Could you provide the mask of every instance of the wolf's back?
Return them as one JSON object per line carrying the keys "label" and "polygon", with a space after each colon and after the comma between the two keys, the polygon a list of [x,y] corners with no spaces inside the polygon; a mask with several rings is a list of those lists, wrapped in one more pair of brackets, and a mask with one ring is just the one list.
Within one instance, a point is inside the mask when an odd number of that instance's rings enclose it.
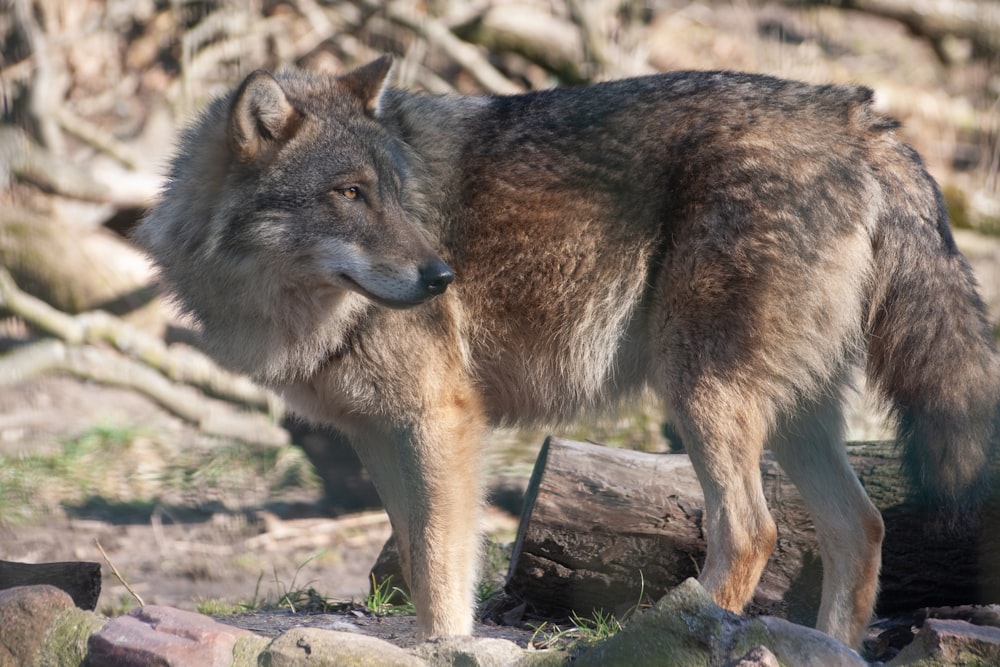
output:
{"label": "wolf's back", "polygon": [[870,383],[887,399],[898,422],[904,465],[920,493],[930,502],[961,506],[982,496],[988,484],[991,464],[1000,440],[1000,361],[972,270],[956,246],[948,225],[947,211],[939,189],[912,148],[896,141],[890,133],[881,133],[873,160],[883,197],[873,239],[874,262],[867,323],[869,346],[867,370]]}

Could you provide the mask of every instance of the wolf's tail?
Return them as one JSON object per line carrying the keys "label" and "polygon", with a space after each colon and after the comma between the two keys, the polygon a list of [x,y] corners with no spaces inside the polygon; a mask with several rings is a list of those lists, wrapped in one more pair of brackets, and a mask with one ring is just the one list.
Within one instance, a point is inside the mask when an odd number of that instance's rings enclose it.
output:
{"label": "wolf's tail", "polygon": [[867,324],[869,350],[867,368],[869,383],[887,399],[897,420],[904,465],[918,491],[929,502],[961,507],[980,498],[987,490],[992,460],[1000,442],[1000,361],[976,282],[967,261],[958,251],[948,225],[947,211],[940,191],[913,150],[886,137],[885,163],[878,172],[884,203],[873,237],[874,261]]}

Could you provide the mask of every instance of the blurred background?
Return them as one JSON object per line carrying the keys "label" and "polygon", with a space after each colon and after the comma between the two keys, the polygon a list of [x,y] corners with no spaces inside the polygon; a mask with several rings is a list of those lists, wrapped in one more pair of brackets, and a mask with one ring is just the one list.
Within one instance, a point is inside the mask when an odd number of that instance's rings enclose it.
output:
{"label": "blurred background", "polygon": [[[218,368],[200,355],[189,323],[158,295],[149,265],[126,237],[156,195],[177,133],[204,104],[256,68],[300,67],[338,73],[389,51],[397,57],[396,85],[436,93],[507,93],[678,69],[739,69],[816,82],[862,83],[875,89],[879,108],[903,120],[903,136],[922,153],[946,195],[958,241],[974,265],[1000,338],[1000,4],[993,0],[879,0],[687,2],[676,0],[416,0],[377,1],[0,0],[0,499],[0,559],[25,561],[100,560],[95,538],[146,601],[200,609],[281,594],[283,589],[311,584],[331,598],[357,597],[367,590],[367,572],[390,530],[362,471],[337,439],[289,419],[277,398]],[[546,431],[497,433],[490,442],[491,532],[500,544],[513,536],[517,500]],[[654,402],[644,401],[622,414],[561,429],[562,435],[654,451],[669,448]],[[884,438],[882,423],[859,393],[851,418],[852,438]],[[112,614],[135,604],[115,580],[107,580],[101,611]]]}

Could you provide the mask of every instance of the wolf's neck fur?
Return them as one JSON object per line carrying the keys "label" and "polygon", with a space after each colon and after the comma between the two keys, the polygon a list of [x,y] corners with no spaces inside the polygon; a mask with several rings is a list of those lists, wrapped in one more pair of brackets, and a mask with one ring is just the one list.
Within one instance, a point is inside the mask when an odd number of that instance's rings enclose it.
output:
{"label": "wolf's neck fur", "polygon": [[259,294],[261,306],[258,310],[245,301],[230,313],[209,313],[203,319],[205,342],[212,352],[229,365],[250,374],[257,380],[271,387],[298,380],[307,380],[320,371],[333,355],[344,350],[352,334],[363,322],[373,304],[353,292],[338,290],[325,290],[319,294],[303,288],[260,286],[271,294]]}
{"label": "wolf's neck fur", "polygon": [[[423,190],[420,196],[438,198],[437,205],[441,203],[440,198],[447,194],[446,190],[459,182],[457,177],[460,166],[456,158],[464,153],[465,144],[474,136],[474,125],[476,117],[488,108],[493,98],[482,96],[434,96],[390,88],[383,96],[379,119],[391,132],[403,140],[412,150],[410,156],[411,164],[418,172],[417,179]],[[437,190],[427,188],[433,183]]]}

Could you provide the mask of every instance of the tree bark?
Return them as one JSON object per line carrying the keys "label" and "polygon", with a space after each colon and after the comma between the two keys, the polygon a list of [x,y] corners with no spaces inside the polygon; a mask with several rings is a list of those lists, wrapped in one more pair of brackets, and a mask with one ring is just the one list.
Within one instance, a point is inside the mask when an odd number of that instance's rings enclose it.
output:
{"label": "tree bark", "polygon": [[[584,614],[595,608],[622,612],[645,598],[656,599],[688,577],[696,576],[705,556],[702,523],[703,495],[686,454],[650,454],[549,438],[542,448],[529,485],[508,576],[507,592],[526,602],[537,614],[560,616],[571,610]],[[944,529],[931,512],[906,501],[907,487],[890,444],[866,443],[849,447],[851,463],[887,521],[879,611],[991,601],[998,599],[1000,568],[988,554],[996,554],[997,508],[989,507],[969,523]],[[820,596],[822,570],[812,525],[797,491],[769,454],[760,464],[768,503],[777,524],[780,537],[756,592],[751,611],[783,616],[799,623],[814,624]]]}
{"label": "tree bark", "polygon": [[95,610],[100,593],[101,587],[101,565],[95,562],[63,562],[32,564],[4,561],[0,559],[0,590],[21,586],[48,584],[58,588],[69,594],[76,606],[85,610]]}

